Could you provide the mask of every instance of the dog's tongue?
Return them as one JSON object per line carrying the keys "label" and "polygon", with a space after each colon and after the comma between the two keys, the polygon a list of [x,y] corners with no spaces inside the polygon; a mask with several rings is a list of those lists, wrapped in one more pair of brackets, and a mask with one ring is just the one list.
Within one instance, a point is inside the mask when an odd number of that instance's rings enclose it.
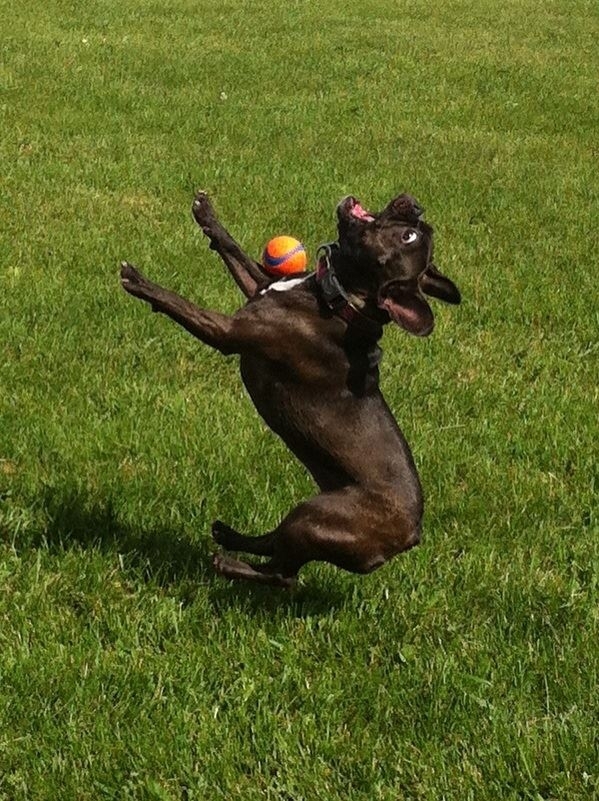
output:
{"label": "dog's tongue", "polygon": [[373,221],[374,217],[370,213],[364,209],[360,203],[356,201],[352,207],[351,212],[355,217],[368,221]]}
{"label": "dog's tongue", "polygon": [[379,300],[379,306],[387,312],[393,321],[410,333],[419,336],[426,336],[431,333],[434,325],[434,320],[432,312],[427,302],[415,293],[395,287]]}

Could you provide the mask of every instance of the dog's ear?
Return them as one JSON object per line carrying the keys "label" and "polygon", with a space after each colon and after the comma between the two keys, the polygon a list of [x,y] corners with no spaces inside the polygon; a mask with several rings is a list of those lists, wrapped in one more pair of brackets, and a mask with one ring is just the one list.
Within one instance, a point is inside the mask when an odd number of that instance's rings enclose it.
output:
{"label": "dog's ear", "polygon": [[383,286],[379,294],[378,306],[387,312],[392,321],[410,333],[417,336],[427,336],[432,332],[434,325],[434,319],[432,311],[428,303],[417,290],[415,286],[405,286],[399,281],[392,281]]}
{"label": "dog's ear", "polygon": [[437,298],[451,304],[459,304],[461,300],[461,295],[456,285],[450,279],[445,276],[432,263],[420,277],[419,281],[421,290],[430,296]]}

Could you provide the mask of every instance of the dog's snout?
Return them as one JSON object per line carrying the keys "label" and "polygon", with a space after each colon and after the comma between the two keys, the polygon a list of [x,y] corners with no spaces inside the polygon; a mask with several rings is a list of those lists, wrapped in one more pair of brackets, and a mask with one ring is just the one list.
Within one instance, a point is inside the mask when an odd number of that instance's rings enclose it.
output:
{"label": "dog's snout", "polygon": [[393,202],[393,210],[398,216],[410,222],[415,222],[421,219],[424,214],[424,209],[413,196],[405,193],[398,196]]}

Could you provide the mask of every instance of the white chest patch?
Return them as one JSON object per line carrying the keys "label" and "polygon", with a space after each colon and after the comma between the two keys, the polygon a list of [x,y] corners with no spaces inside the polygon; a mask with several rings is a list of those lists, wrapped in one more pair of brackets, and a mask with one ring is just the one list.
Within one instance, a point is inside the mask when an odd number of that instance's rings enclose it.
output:
{"label": "white chest patch", "polygon": [[286,291],[304,282],[310,275],[310,274],[295,278],[289,278],[280,280],[272,283],[266,288],[259,293],[263,295],[270,291]]}

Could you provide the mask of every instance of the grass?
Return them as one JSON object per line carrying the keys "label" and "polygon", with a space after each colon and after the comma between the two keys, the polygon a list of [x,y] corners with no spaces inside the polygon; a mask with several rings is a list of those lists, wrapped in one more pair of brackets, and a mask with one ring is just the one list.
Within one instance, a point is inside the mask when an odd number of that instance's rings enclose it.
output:
{"label": "grass", "polygon": [[[597,8],[590,0],[375,2],[189,2],[32,0],[18,6],[0,0],[5,19],[0,74],[0,224],[0,799],[221,799],[412,801],[573,801],[598,798],[599,548],[597,513],[597,110]],[[209,191],[225,224],[253,254],[276,232],[297,235],[311,250],[334,235],[333,204],[350,191],[375,208],[403,188],[420,198],[437,230],[436,260],[463,290],[460,310],[436,306],[437,330],[426,342],[389,329],[384,338],[383,388],[414,450],[427,496],[425,543],[368,578],[317,565],[307,568],[296,593],[225,584],[211,575],[209,525],[215,516],[251,533],[263,531],[312,489],[304,473],[260,422],[243,393],[235,367],[119,291],[116,264],[127,257],[154,278],[211,307],[233,311],[240,297],[189,217],[192,192],[198,185]]]}

